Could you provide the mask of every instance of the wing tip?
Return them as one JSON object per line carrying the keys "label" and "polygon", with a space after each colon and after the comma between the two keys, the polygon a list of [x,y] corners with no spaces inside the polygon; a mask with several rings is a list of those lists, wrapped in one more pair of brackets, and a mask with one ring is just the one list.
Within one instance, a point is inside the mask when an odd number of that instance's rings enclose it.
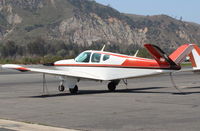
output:
{"label": "wing tip", "polygon": [[11,64],[7,64],[0,66],[4,69],[14,69],[22,72],[31,71],[27,68],[23,67],[19,65]]}

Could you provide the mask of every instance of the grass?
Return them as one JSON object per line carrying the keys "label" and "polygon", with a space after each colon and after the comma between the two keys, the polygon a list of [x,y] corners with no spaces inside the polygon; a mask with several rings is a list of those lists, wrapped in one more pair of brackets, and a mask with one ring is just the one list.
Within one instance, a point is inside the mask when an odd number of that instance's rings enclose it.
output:
{"label": "grass", "polygon": [[183,67],[190,67],[188,66],[192,67],[192,66],[191,62],[184,62],[180,65]]}
{"label": "grass", "polygon": [[60,56],[47,56],[43,57],[30,57],[14,58],[8,58],[2,59],[1,57],[0,62],[0,64],[26,64],[24,65],[29,64],[38,64],[51,63],[62,59],[66,59],[64,58],[63,58]]}

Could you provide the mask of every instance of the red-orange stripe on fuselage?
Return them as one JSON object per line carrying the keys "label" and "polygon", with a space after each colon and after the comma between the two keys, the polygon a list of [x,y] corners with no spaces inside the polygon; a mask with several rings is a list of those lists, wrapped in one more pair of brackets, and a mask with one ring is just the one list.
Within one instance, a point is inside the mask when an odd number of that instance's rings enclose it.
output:
{"label": "red-orange stripe on fuselage", "polygon": [[125,60],[125,61],[122,65],[122,66],[135,67],[148,67],[163,68],[170,68],[170,65],[167,63],[158,63],[157,61],[153,60],[144,61],[140,61],[129,59]]}

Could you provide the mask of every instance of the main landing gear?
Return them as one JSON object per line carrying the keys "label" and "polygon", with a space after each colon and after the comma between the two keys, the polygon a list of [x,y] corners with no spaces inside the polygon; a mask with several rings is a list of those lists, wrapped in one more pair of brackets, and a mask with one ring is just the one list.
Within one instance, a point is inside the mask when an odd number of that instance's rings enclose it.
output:
{"label": "main landing gear", "polygon": [[77,94],[78,92],[78,86],[76,84],[74,88],[69,88],[70,93],[73,94]]}
{"label": "main landing gear", "polygon": [[119,84],[120,80],[114,80],[108,83],[108,90],[111,92],[115,91],[117,85]]}

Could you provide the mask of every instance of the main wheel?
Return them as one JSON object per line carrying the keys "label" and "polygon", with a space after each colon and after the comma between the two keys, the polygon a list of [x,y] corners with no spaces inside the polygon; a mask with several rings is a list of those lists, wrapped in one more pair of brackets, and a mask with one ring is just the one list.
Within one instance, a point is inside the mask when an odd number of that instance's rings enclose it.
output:
{"label": "main wheel", "polygon": [[116,88],[116,84],[114,82],[110,82],[108,85],[108,90],[112,92],[115,91]]}
{"label": "main wheel", "polygon": [[70,93],[73,94],[77,94],[78,92],[78,86],[76,84],[74,88],[69,88]]}
{"label": "main wheel", "polygon": [[65,89],[64,85],[59,85],[58,90],[61,92],[63,92]]}

